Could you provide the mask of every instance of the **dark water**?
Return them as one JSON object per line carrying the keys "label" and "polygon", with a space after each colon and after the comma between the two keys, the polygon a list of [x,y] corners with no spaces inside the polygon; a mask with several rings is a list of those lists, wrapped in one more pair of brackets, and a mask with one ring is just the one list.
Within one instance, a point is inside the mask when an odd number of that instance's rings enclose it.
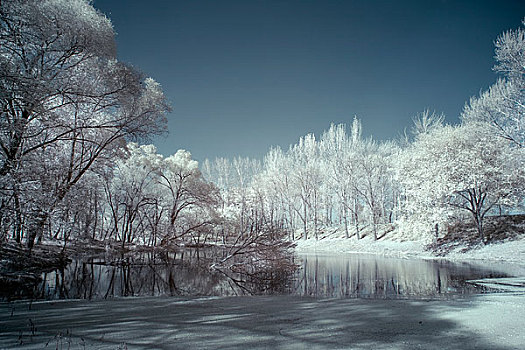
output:
{"label": "dark water", "polygon": [[209,249],[184,249],[176,252],[147,252],[119,255],[110,255],[75,259],[65,268],[42,274],[41,280],[36,283],[18,287],[16,291],[1,295],[5,299],[97,299],[117,297],[144,296],[220,296],[272,294],[290,294],[296,270],[293,256],[276,258],[264,264],[247,264],[251,257],[241,256],[228,262],[227,266],[212,267],[213,263],[221,260],[225,255],[225,250]]}
{"label": "dark water", "polygon": [[505,277],[509,276],[485,266],[434,260],[401,259],[355,254],[329,256],[317,255],[290,256],[290,262],[298,266],[295,270],[286,264],[269,268],[250,268],[246,259],[230,268],[215,269],[210,267],[215,251],[188,249],[170,253],[141,253],[133,257],[111,256],[77,259],[63,269],[44,274],[41,280],[18,290],[12,295],[7,295],[9,299],[25,298],[44,299],[96,299],[117,297],[140,296],[212,295],[219,296],[246,295],[292,295],[325,298],[406,298],[410,299],[429,298],[448,298],[486,292],[487,290],[465,281],[475,279]]}

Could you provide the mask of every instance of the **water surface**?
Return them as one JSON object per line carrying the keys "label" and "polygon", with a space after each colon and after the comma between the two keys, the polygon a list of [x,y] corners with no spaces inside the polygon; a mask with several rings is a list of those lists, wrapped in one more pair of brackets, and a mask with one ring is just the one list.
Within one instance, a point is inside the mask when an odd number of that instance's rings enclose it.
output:
{"label": "water surface", "polygon": [[271,268],[251,268],[247,259],[226,268],[217,269],[209,267],[217,252],[212,250],[185,249],[177,252],[165,253],[152,252],[146,253],[137,253],[134,257],[113,255],[76,259],[63,269],[44,274],[38,283],[21,288],[13,294],[5,296],[9,299],[98,299],[135,296],[223,296],[246,295],[290,295],[329,298],[431,299],[451,298],[493,291],[490,287],[474,284],[467,281],[490,278],[513,277],[490,265],[439,260],[405,259],[359,254],[315,255],[296,255],[288,258],[298,268],[294,270],[288,265],[278,265]]}
{"label": "water surface", "polygon": [[467,281],[491,278],[509,277],[504,273],[488,264],[482,266],[478,263],[460,262],[453,262],[445,260],[403,259],[361,254],[341,254],[337,255],[301,255],[301,268],[296,284],[295,294],[305,296],[339,298],[353,297],[368,298],[400,298],[405,299],[428,298],[448,298],[494,291],[494,290]]}

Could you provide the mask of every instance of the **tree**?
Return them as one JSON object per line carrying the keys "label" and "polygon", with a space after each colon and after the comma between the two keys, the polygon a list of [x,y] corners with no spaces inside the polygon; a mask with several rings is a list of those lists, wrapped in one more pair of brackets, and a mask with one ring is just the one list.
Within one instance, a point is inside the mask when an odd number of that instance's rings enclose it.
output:
{"label": "tree", "polygon": [[360,219],[361,205],[358,190],[361,179],[361,169],[358,165],[358,153],[362,142],[361,135],[361,122],[356,118],[354,118],[351,131],[351,138],[347,135],[345,125],[333,125],[322,135],[320,147],[322,151],[322,156],[327,164],[326,181],[329,187],[327,190],[335,193],[338,199],[340,218],[343,221],[346,239],[350,237],[349,228],[350,221],[353,221],[356,233],[356,238],[360,240]]}
{"label": "tree", "polygon": [[301,205],[300,209],[296,207],[296,212],[303,223],[303,238],[307,240],[309,223],[313,223],[313,232],[316,239],[318,238],[318,224],[320,204],[320,190],[322,183],[322,175],[320,165],[319,149],[314,134],[309,134],[304,137],[300,138],[299,143],[290,147],[289,154],[289,158],[292,163],[292,184],[294,193],[300,201]]}
{"label": "tree", "polygon": [[390,162],[397,150],[395,144],[391,143],[383,143],[379,144],[371,140],[367,140],[362,144],[357,162],[360,172],[361,179],[357,184],[356,190],[361,197],[368,211],[375,241],[378,239],[378,225],[381,223],[392,223],[392,213],[395,202],[394,197],[393,171]]}
{"label": "tree", "polygon": [[442,217],[429,217],[434,222],[447,222],[457,209],[470,213],[481,241],[485,240],[483,226],[485,216],[497,205],[514,205],[518,199],[516,190],[523,179],[523,164],[516,155],[517,151],[509,146],[508,142],[485,131],[487,130],[475,125],[454,126],[440,127],[419,135],[414,142],[404,153],[399,164],[398,177],[404,188],[411,215],[424,220],[429,213],[437,214]]}
{"label": "tree", "polygon": [[5,185],[2,189],[2,210],[25,218],[22,227],[27,233],[27,246],[32,248],[36,237],[41,234],[48,219],[58,205],[89,171],[96,166],[110,165],[112,160],[125,145],[126,140],[162,132],[165,127],[165,112],[169,110],[160,87],[152,78],[146,78],[136,70],[116,61],[114,34],[110,21],[92,7],[88,1],[74,0],[67,2],[56,0],[34,1],[8,0],[0,2],[0,113],[0,175]]}
{"label": "tree", "polygon": [[[144,231],[148,219],[156,222],[156,217],[150,218],[148,214],[150,212],[149,207],[155,207],[154,213],[163,212],[163,208],[159,210],[159,198],[161,194],[158,189],[158,171],[162,162],[162,156],[158,155],[156,149],[153,145],[140,146],[135,143],[128,143],[127,148],[127,154],[116,162],[111,179],[105,186],[106,200],[111,228],[109,236],[116,241],[120,241],[122,245],[133,242],[138,231]],[[154,236],[157,230],[154,226],[151,231]],[[155,235],[152,242],[156,241]]]}
{"label": "tree", "polygon": [[296,222],[298,203],[293,191],[292,176],[292,165],[286,153],[280,148],[276,147],[269,150],[264,159],[264,171],[257,179],[259,183],[265,184],[266,192],[266,200],[275,200],[274,207],[278,208],[279,213],[274,216],[278,222],[276,226],[285,227],[289,230],[291,240],[295,239]]}
{"label": "tree", "polygon": [[212,184],[205,181],[198,168],[198,163],[191,159],[191,154],[184,150],[179,150],[172,156],[162,157],[153,145],[140,145],[129,142],[127,155],[117,162],[111,181],[106,188],[106,200],[109,216],[109,220],[112,224],[110,235],[116,240],[120,240],[123,246],[127,243],[132,243],[136,237],[141,237],[144,243],[156,245],[158,241],[166,243],[170,241],[188,241],[193,238],[198,245],[203,232],[212,230],[209,225],[216,224],[217,218],[215,211],[218,201],[218,191]]}
{"label": "tree", "polygon": [[437,114],[434,112],[431,113],[429,109],[425,109],[425,110],[417,114],[413,119],[412,135],[416,136],[427,133],[433,130],[442,126],[445,118],[444,114]]}
{"label": "tree", "polygon": [[159,178],[158,182],[163,192],[163,202],[168,210],[170,239],[181,238],[189,233],[197,232],[202,228],[211,224],[215,215],[214,210],[219,201],[218,193],[215,187],[211,184],[205,181],[198,167],[198,162],[191,159],[191,155],[188,151],[182,150],[178,150],[175,154],[164,159],[158,171]]}
{"label": "tree", "polygon": [[472,97],[465,107],[461,116],[463,123],[482,123],[495,134],[509,141],[522,149],[525,145],[525,31],[521,28],[517,29],[508,31],[499,36],[495,43],[496,47],[495,52],[496,64],[493,69],[504,76],[500,79],[487,90],[483,92],[477,97]]}

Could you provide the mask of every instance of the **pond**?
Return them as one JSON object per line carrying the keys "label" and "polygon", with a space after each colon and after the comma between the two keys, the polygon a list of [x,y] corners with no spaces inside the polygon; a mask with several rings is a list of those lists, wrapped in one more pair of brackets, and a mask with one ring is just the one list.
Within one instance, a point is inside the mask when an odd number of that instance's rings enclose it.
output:
{"label": "pond", "polygon": [[[210,255],[215,254],[209,250],[185,249],[177,252],[163,253],[136,253],[133,257],[117,256],[90,257],[74,260],[63,269],[43,274],[41,280],[2,297],[9,299],[98,299],[133,296],[222,296],[245,295],[291,295],[321,298],[371,298],[392,299],[451,298],[459,296],[490,292],[489,288],[466,282],[487,278],[513,277],[489,266],[440,260],[402,259],[360,254],[316,255],[297,255],[289,257],[291,264],[277,269],[249,269],[245,259],[241,268],[218,269],[210,267]],[[290,269],[294,264],[298,269]]]}

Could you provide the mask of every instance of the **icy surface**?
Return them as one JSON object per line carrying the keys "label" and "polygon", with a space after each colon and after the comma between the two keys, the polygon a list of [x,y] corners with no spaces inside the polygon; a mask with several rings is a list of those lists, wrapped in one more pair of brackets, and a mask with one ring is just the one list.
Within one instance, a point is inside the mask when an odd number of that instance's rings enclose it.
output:
{"label": "icy surface", "polygon": [[111,300],[44,302],[33,303],[23,302],[0,304],[0,348],[35,349],[49,348],[94,349],[225,349],[330,349],[334,348],[373,349],[522,349],[525,342],[525,295],[518,293],[505,293],[479,296],[469,299],[442,301],[375,300],[363,299],[335,299],[321,300],[293,297],[232,297],[210,298],[131,298]]}

